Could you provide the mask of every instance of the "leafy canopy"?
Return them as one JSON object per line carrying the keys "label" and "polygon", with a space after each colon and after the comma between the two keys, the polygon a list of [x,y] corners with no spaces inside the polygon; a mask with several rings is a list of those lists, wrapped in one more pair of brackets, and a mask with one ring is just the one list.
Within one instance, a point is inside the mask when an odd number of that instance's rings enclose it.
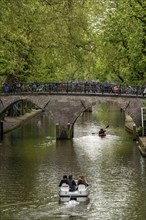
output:
{"label": "leafy canopy", "polygon": [[0,76],[1,80],[30,81],[69,81],[74,80],[85,81],[89,80],[104,81],[112,81],[124,83],[143,83],[146,76],[146,2],[143,0],[101,0],[24,0],[13,0],[9,2],[6,0],[1,0],[0,5],[1,9],[0,14],[0,28],[1,32],[0,37]]}

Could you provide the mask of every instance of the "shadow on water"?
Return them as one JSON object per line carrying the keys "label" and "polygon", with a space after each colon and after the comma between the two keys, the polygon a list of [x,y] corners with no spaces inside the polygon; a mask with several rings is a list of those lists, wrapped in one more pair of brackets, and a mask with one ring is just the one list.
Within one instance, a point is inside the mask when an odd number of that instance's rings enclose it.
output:
{"label": "shadow on water", "polygon": [[[0,147],[0,212],[1,220],[26,220],[71,219],[77,220],[82,219],[94,220],[103,219],[109,220],[113,219],[128,220],[144,220],[146,215],[145,203],[146,199],[146,160],[140,155],[135,142],[133,142],[130,134],[125,131],[123,120],[120,109],[112,105],[99,105],[94,107],[92,113],[86,112],[76,121],[73,140],[67,141],[55,141],[55,128],[51,120],[45,115],[39,116],[26,123],[21,127],[6,135],[4,142]],[[64,174],[71,174],[77,179],[81,174],[85,175],[90,186],[89,202],[85,203],[77,202],[59,203],[58,190],[58,185],[61,179]],[[101,138],[96,134],[101,127],[105,127],[109,124],[106,138]]]}

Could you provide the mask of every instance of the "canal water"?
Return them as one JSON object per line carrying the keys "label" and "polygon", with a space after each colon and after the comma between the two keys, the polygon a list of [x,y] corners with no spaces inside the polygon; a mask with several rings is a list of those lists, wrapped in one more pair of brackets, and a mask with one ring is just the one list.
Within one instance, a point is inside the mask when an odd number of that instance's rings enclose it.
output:
{"label": "canal water", "polygon": [[[132,136],[124,129],[123,117],[120,109],[112,105],[101,105],[103,104],[94,107],[92,112],[86,112],[78,119],[75,125],[73,141],[55,141],[55,128],[50,118],[44,113],[27,122],[22,126],[11,132],[6,135],[3,144],[0,145],[0,220],[49,220],[59,219],[90,220],[146,220],[146,159],[141,156],[137,148],[137,144],[132,140]],[[74,201],[63,203],[59,203],[58,192],[58,185],[60,180],[64,174],[71,174],[77,179],[79,175],[85,175],[90,186],[90,196],[87,202],[79,203]],[[107,135],[105,138],[101,138],[96,134],[101,127],[105,128],[108,124]]]}

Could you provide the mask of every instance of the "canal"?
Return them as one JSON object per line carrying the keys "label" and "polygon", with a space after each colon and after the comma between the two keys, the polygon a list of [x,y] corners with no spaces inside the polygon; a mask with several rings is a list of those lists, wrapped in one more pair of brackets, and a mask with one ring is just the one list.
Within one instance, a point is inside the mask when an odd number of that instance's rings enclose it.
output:
{"label": "canal", "polygon": [[[0,220],[40,220],[69,219],[80,220],[84,219],[88,220],[146,220],[146,159],[141,156],[137,148],[137,144],[132,140],[132,136],[125,130],[124,126],[123,117],[120,109],[113,105],[100,104],[94,107],[92,112],[86,112],[77,120],[74,130],[74,138],[70,141],[55,141],[55,128],[50,118],[44,113],[23,124],[24,125],[5,135],[4,143],[0,145]],[[58,203],[58,185],[60,180],[64,174],[72,174],[76,179],[80,174],[85,175],[90,187],[90,192],[89,201],[83,203],[79,203],[74,201],[63,203]],[[105,128],[108,124],[107,135],[105,138],[101,138],[96,134],[101,127]]]}

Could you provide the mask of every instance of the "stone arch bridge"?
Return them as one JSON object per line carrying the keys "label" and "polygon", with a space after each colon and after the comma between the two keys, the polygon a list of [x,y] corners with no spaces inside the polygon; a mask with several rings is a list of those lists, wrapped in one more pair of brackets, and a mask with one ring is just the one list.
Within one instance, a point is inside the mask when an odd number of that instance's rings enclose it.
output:
{"label": "stone arch bridge", "polygon": [[112,103],[116,105],[120,108],[124,110],[125,114],[130,115],[137,126],[141,124],[141,109],[144,105],[145,97],[140,96],[109,94],[64,94],[34,93],[29,94],[1,94],[0,101],[0,121],[4,116],[6,111],[14,104],[21,101],[25,100],[29,100],[41,109],[49,114],[53,119],[56,124],[56,139],[71,139],[73,136],[73,131],[74,125],[77,119],[84,111],[93,106],[102,103]]}

